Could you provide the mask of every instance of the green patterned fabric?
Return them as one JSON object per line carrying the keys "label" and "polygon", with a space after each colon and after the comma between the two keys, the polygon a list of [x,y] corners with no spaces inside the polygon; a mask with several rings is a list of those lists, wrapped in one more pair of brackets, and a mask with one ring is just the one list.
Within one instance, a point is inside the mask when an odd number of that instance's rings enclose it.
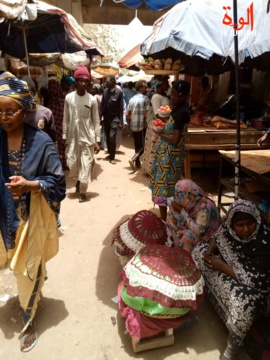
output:
{"label": "green patterned fabric", "polygon": [[126,291],[126,287],[124,286],[123,285],[121,295],[122,299],[126,305],[138,311],[146,313],[150,315],[180,315],[182,316],[188,313],[191,310],[188,308],[170,308],[163,306],[157,302],[155,301],[150,300],[146,298],[137,296],[129,296]]}

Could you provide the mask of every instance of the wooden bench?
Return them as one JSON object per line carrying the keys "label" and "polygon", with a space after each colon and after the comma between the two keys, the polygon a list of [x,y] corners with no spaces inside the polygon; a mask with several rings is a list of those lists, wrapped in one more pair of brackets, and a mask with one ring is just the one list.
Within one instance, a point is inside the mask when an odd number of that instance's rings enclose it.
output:
{"label": "wooden bench", "polygon": [[[184,165],[185,178],[191,178],[191,169],[193,161],[196,163],[199,159],[193,156],[192,151],[197,150],[204,152],[211,150],[234,150],[236,142],[236,129],[231,129],[219,130],[213,127],[189,127],[188,130],[188,134],[186,142],[186,155]],[[258,149],[257,140],[266,132],[263,130],[259,130],[252,128],[248,128],[246,129],[241,129],[241,135],[240,133],[241,143],[241,150],[249,150]],[[217,158],[213,159],[209,158],[208,160],[204,155],[201,161],[201,165],[203,168],[207,161],[217,160]],[[269,142],[266,142],[263,146],[263,148],[269,148],[270,146]],[[198,153],[196,156],[198,157]]]}
{"label": "wooden bench", "polygon": [[170,329],[166,330],[163,336],[159,335],[155,337],[139,339],[132,336],[131,338],[133,351],[136,353],[143,351],[162,347],[174,345],[175,338],[173,334],[173,329]]}

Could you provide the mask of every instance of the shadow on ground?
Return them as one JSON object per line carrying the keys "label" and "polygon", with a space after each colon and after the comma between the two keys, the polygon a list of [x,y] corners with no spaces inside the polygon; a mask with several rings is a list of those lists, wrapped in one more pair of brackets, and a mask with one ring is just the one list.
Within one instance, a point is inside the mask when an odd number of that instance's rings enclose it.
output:
{"label": "shadow on ground", "polygon": [[[227,331],[224,325],[223,325],[206,299],[198,306],[198,308],[194,313],[199,317],[199,321],[191,327],[185,330],[180,330],[175,332],[175,345],[171,347],[165,347],[134,354],[129,335],[125,333],[125,320],[121,316],[119,312],[116,319],[119,335],[123,344],[123,348],[130,357],[135,358],[142,358],[146,360],[163,360],[167,359],[169,355],[182,353],[189,354],[191,348],[198,354],[204,353],[218,349],[221,353],[226,346]],[[117,311],[119,306],[111,300],[117,295],[117,288],[120,281],[119,276],[122,270],[120,263],[111,245],[113,228],[105,238],[103,242],[104,249],[102,251],[97,272],[96,285],[96,294],[99,300],[104,304]],[[115,226],[115,227],[126,220],[133,214],[129,214],[121,218]],[[148,210],[153,211],[153,209]]]}
{"label": "shadow on ground", "polygon": [[[35,317],[35,321],[37,328],[39,336],[47,330],[53,327],[55,327],[66,318],[69,314],[65,306],[64,301],[45,297],[42,297],[42,305],[38,309]],[[13,338],[15,336],[19,336],[21,329],[21,310],[19,305],[19,301],[17,297],[11,297],[6,303],[6,304],[0,307],[0,319],[1,317],[0,327],[6,338],[9,339]]]}

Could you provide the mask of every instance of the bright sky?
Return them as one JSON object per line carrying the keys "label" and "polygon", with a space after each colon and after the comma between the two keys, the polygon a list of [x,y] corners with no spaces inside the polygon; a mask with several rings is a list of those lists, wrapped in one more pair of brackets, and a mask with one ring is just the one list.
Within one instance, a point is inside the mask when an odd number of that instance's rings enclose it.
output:
{"label": "bright sky", "polygon": [[119,35],[119,48],[121,48],[125,49],[122,55],[123,55],[130,50],[135,46],[143,42],[150,34],[152,30],[152,26],[144,26],[140,21],[138,18],[134,18],[130,24],[128,25],[121,25],[115,26]]}

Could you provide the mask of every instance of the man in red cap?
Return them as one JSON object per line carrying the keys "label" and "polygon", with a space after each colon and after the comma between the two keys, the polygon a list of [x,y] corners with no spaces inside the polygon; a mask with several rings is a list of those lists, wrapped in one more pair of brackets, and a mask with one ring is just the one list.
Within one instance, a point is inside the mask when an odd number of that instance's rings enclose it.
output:
{"label": "man in red cap", "polygon": [[76,178],[76,192],[79,192],[79,202],[85,202],[88,183],[91,182],[91,173],[94,163],[94,153],[98,153],[100,150],[99,144],[100,140],[100,122],[97,102],[95,97],[88,93],[86,89],[90,81],[90,75],[88,70],[85,66],[79,65],[74,74],[76,85],[76,90],[66,95],[63,120],[63,138],[66,142],[66,150],[67,164],[70,170],[69,176]]}

